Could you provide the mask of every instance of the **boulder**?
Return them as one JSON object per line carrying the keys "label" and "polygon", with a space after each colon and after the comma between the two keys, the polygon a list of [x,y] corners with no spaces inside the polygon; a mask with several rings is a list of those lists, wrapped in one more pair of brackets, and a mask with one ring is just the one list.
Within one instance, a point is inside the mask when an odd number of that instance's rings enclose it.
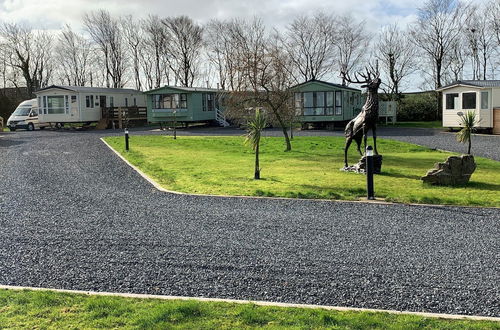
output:
{"label": "boulder", "polygon": [[[358,163],[347,167],[342,168],[341,170],[350,172],[365,173],[366,171],[366,156],[363,156],[359,161]],[[381,173],[382,161],[382,155],[373,155],[374,170],[374,174],[379,174]]]}
{"label": "boulder", "polygon": [[449,156],[446,161],[442,163],[436,163],[434,169],[429,170],[425,176],[420,178],[425,182],[435,185],[463,185],[467,183],[476,168],[476,164],[472,155],[463,155],[459,156]]}

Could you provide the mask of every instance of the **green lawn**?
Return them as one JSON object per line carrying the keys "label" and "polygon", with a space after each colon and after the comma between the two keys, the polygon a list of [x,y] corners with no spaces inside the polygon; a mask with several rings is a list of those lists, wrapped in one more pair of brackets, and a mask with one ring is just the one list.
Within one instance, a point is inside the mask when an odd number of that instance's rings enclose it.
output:
{"label": "green lawn", "polygon": [[404,127],[425,128],[443,128],[442,123],[442,121],[430,121],[426,122],[422,121],[420,122],[396,122],[394,125],[389,123],[390,124],[383,124],[380,126],[391,127]]}
{"label": "green lawn", "polygon": [[[124,137],[109,137],[105,139],[110,145],[124,155],[128,160],[150,176],[166,189],[190,193],[207,194],[339,199],[346,200],[359,200],[365,197],[366,179],[364,175],[342,172],[344,139],[340,137],[296,137],[293,141],[293,151],[284,153],[284,140],[279,137],[267,137],[262,139],[261,154],[262,180],[253,180],[254,155],[252,150],[243,144],[244,137],[186,137],[182,136],[175,140],[170,136],[131,136],[130,141],[131,151],[124,152]],[[425,184],[419,179],[437,162],[444,161],[449,154],[402,142],[379,139],[379,150],[384,157],[382,174],[375,177],[375,195],[388,201],[401,202],[465,205],[500,206],[500,162],[477,157],[478,168],[467,186],[457,187],[438,187]],[[359,159],[359,155],[352,146],[349,157],[351,164]]]}
{"label": "green lawn", "polygon": [[240,328],[249,329],[258,328],[281,329],[287,328],[298,329],[440,329],[500,329],[500,323],[487,321],[453,320],[430,318],[406,314],[398,314],[363,312],[343,312],[320,309],[312,309],[259,306],[252,304],[237,304],[229,303],[129,298],[106,296],[94,296],[44,291],[30,291],[0,290],[0,329],[79,329],[112,328],[139,329],[233,329]]}

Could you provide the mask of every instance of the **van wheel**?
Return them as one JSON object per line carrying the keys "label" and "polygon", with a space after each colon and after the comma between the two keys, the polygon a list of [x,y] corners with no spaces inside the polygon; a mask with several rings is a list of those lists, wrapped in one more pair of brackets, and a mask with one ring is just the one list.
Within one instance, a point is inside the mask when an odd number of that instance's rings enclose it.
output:
{"label": "van wheel", "polygon": [[30,131],[34,131],[35,128],[34,127],[33,123],[29,123],[27,128],[29,132]]}
{"label": "van wheel", "polygon": [[14,127],[9,127],[10,131],[14,131],[17,129]]}

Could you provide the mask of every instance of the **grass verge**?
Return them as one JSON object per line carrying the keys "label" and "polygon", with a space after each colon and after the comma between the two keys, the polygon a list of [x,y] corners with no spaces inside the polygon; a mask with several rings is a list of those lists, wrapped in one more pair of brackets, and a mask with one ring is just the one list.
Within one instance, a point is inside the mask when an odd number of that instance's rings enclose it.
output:
{"label": "grass verge", "polygon": [[[151,177],[166,189],[188,193],[303,198],[317,198],[351,200],[358,200],[366,196],[366,179],[364,175],[339,171],[343,164],[343,137],[296,137],[293,142],[293,151],[284,153],[283,139],[278,137],[267,137],[262,140],[261,153],[262,180],[253,180],[254,155],[252,150],[243,145],[243,137],[180,137],[174,141],[172,137],[158,136],[130,136],[130,152],[124,151],[124,137],[106,137],[106,141],[129,161]],[[444,204],[474,206],[500,206],[500,162],[477,157],[476,161],[478,166],[468,185],[457,187],[438,187],[425,184],[419,179],[437,162],[444,161],[451,153],[442,152],[415,145],[397,141],[380,139],[378,149],[383,155],[383,173],[375,177],[375,196],[394,202]],[[360,156],[352,146],[349,158],[353,164]]]}
{"label": "grass verge", "polygon": [[166,328],[199,329],[259,328],[280,329],[284,328],[305,329],[419,329],[500,329],[500,323],[489,321],[457,320],[430,318],[407,314],[395,314],[376,312],[332,311],[332,310],[285,307],[258,306],[254,304],[237,304],[233,303],[128,298],[112,296],[93,296],[45,291],[15,290],[0,290],[0,328],[31,329],[131,328],[138,329],[162,329]]}

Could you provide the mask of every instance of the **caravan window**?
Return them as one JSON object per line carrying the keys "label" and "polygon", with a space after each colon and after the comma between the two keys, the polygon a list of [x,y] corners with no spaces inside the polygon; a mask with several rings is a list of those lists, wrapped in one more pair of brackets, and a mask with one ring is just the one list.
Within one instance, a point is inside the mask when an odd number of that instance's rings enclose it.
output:
{"label": "caravan window", "polygon": [[335,115],[342,115],[342,91],[336,91],[335,94]]}
{"label": "caravan window", "polygon": [[215,107],[214,98],[214,94],[212,93],[203,93],[202,96],[202,111],[213,111]]}
{"label": "caravan window", "polygon": [[463,93],[462,96],[462,109],[475,109],[476,107],[476,93],[474,92],[471,92],[467,93]]}
{"label": "caravan window", "polygon": [[94,108],[94,96],[92,95],[87,95],[86,98],[86,107],[89,108]]}
{"label": "caravan window", "polygon": [[448,93],[450,94],[446,94],[446,109],[451,110],[453,110],[457,108],[456,105],[459,95],[458,93]]}
{"label": "caravan window", "polygon": [[171,93],[169,94],[156,94],[152,95],[153,103],[153,109],[178,109],[176,108],[187,109],[187,94],[183,93]]}
{"label": "caravan window", "polygon": [[47,96],[47,113],[50,114],[63,114],[65,111],[65,97],[63,96]]}
{"label": "caravan window", "polygon": [[487,110],[489,107],[488,92],[484,91],[482,92],[481,93],[481,109],[483,110]]}

